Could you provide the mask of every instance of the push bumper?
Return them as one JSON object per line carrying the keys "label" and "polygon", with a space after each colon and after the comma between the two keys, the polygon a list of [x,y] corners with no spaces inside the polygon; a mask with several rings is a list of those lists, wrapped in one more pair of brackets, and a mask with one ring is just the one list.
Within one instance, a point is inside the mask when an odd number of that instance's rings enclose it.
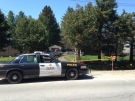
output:
{"label": "push bumper", "polygon": [[0,71],[0,78],[6,78],[6,75],[7,71],[1,70]]}
{"label": "push bumper", "polygon": [[85,74],[89,74],[90,72],[91,71],[87,68],[88,69],[81,69],[79,72],[80,75]]}

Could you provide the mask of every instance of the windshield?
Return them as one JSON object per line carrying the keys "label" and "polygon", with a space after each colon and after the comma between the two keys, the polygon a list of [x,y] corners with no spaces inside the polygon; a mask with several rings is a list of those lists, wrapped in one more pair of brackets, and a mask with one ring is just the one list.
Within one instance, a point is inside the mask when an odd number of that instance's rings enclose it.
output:
{"label": "windshield", "polygon": [[24,56],[21,55],[17,57],[10,63],[19,63],[19,62],[22,58]]}
{"label": "windshield", "polygon": [[48,50],[48,51],[45,52],[52,52]]}

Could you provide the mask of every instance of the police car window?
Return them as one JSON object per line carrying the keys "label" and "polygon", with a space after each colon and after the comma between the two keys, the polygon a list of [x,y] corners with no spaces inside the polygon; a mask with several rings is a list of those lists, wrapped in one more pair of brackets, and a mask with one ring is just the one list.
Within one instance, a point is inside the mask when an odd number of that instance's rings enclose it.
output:
{"label": "police car window", "polygon": [[52,58],[51,60],[50,56],[46,55],[41,55],[40,58],[41,62],[45,63],[52,62]]}
{"label": "police car window", "polygon": [[36,55],[27,55],[29,56],[24,56],[20,63],[37,63],[37,60]]}
{"label": "police car window", "polygon": [[21,55],[17,57],[11,62],[14,63],[19,63],[19,62],[22,58],[24,56]]}
{"label": "police car window", "polygon": [[56,62],[60,61],[56,58],[50,55],[50,58],[53,59],[51,60]]}

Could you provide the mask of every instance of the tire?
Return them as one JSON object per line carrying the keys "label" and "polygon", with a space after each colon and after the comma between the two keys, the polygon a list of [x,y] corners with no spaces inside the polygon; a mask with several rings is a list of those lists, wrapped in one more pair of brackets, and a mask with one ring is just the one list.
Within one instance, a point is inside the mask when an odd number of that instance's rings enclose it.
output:
{"label": "tire", "polygon": [[74,80],[78,78],[78,70],[75,68],[71,68],[66,71],[66,75],[65,75],[68,80]]}
{"label": "tire", "polygon": [[22,80],[22,76],[21,72],[17,71],[12,71],[8,73],[7,78],[8,82],[12,84],[16,84],[21,82]]}

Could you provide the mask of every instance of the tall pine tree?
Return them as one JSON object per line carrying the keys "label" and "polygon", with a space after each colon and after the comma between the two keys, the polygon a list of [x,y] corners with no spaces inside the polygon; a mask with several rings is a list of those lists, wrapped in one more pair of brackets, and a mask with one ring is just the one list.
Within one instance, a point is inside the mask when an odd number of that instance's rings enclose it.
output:
{"label": "tall pine tree", "polygon": [[98,47],[98,59],[101,59],[101,54],[102,44],[104,44],[104,40],[108,38],[109,35],[109,37],[114,35],[115,33],[115,29],[116,29],[114,25],[113,27],[113,23],[117,20],[117,17],[118,19],[116,11],[117,5],[116,1],[114,0],[96,0],[96,7],[97,9],[95,13],[97,16],[97,22],[96,20],[98,32],[97,34],[98,40],[97,39],[98,43],[97,45]]}
{"label": "tall pine tree", "polygon": [[46,31],[47,35],[46,33],[47,39],[46,39],[48,43],[48,46],[56,44],[59,44],[60,38],[60,29],[55,17],[56,16],[52,13],[54,12],[52,11],[50,6],[45,6],[40,15],[39,16],[39,21],[40,21],[44,24],[46,28]]}
{"label": "tall pine tree", "polygon": [[94,12],[93,12],[95,8],[93,6],[90,2],[85,8],[80,6],[81,5],[77,5],[75,10],[71,8],[70,10],[68,7],[68,10],[64,17],[63,16],[62,27],[62,34],[66,35],[67,39],[66,39],[69,44],[74,48],[76,49],[76,59],[79,60],[80,60],[80,49],[82,49],[82,47],[90,45],[90,41],[94,40],[93,39],[93,36],[96,31],[95,21],[96,23],[96,21]]}
{"label": "tall pine tree", "polygon": [[10,27],[8,31],[8,35],[10,40],[9,39],[10,42],[10,46],[12,42],[13,37],[12,39],[13,33],[16,33],[14,32],[15,26],[15,20],[14,13],[11,11],[9,11],[7,18],[7,23],[9,26]]}
{"label": "tall pine tree", "polygon": [[8,37],[7,32],[9,28],[9,26],[8,25],[5,17],[1,10],[0,11],[0,51],[2,51],[4,47],[6,47],[8,44]]}

